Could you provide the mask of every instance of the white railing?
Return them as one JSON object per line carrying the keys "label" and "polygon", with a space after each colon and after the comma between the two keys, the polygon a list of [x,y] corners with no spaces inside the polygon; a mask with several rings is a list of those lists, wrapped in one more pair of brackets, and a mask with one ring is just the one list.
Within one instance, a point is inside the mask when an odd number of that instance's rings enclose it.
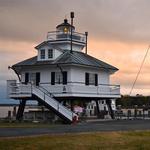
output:
{"label": "white railing", "polygon": [[53,98],[51,93],[48,94],[47,90],[42,88],[42,89],[39,87],[32,86],[32,93],[36,95],[37,96],[46,103],[54,109],[70,120],[72,121],[74,116],[78,116],[77,115],[67,108],[60,103],[56,100]]}
{"label": "white railing", "polygon": [[[51,31],[53,32],[48,32],[47,35],[47,41],[63,40],[71,40],[71,33],[70,32],[66,33],[65,33],[61,31]],[[72,35],[72,40],[78,42],[86,43],[86,35],[81,33],[75,32],[73,32]]]}
{"label": "white railing", "polygon": [[115,95],[120,96],[120,86],[118,85],[111,85],[99,84],[98,86],[90,85],[87,86],[82,83],[68,83],[68,85],[51,85],[48,83],[40,83],[40,86],[35,87],[37,86],[30,84],[32,83],[24,84],[20,83],[16,83],[16,81],[10,82],[9,80],[8,85],[9,96],[10,94],[11,96],[11,98],[18,96],[18,97],[22,96],[31,97],[32,95],[33,94],[40,98],[40,99],[53,108],[61,114],[67,118],[71,121],[73,121],[73,117],[78,116],[70,110],[54,99],[54,95],[57,94],[76,94],[80,95],[85,94],[87,97],[91,95],[98,96],[110,96]]}
{"label": "white railing", "polygon": [[[84,94],[88,96],[92,95],[99,96],[103,95],[104,96],[120,96],[120,87],[121,86],[117,85],[99,84],[98,86],[92,85],[88,85],[88,86],[82,83],[79,83],[75,82],[73,83],[69,83],[66,85],[58,84],[52,85],[49,83],[40,83],[40,86],[45,88],[49,92],[54,95],[56,95],[57,93],[58,96],[64,94],[75,94],[82,95]],[[12,83],[8,85],[8,95],[27,94],[31,95],[32,93],[32,88],[31,83],[26,84],[18,83]]]}
{"label": "white railing", "polygon": [[98,86],[92,85],[88,85],[88,86],[82,83],[70,83],[66,85],[58,84],[54,85],[50,85],[50,83],[42,83],[40,84],[43,88],[44,87],[49,91],[51,91],[51,93],[56,94],[60,94],[64,93],[71,94],[84,94],[91,95],[89,94],[96,95],[120,95],[120,86],[118,85],[99,84]]}
{"label": "white railing", "polygon": [[18,83],[12,83],[8,85],[9,93],[8,94],[12,95],[27,94],[31,95],[32,91],[32,87],[30,83],[26,84]]}
{"label": "white railing", "polygon": [[28,98],[29,94],[31,98],[32,96],[32,94],[38,97],[39,98],[48,105],[54,109],[65,117],[69,119],[71,121],[73,121],[73,118],[76,116],[78,116],[66,107],[64,106],[56,100],[53,98],[53,94],[49,93],[47,90],[42,87],[33,85],[30,83],[26,84],[18,83],[17,84],[15,80],[13,80],[8,82],[9,96],[13,98],[14,96],[14,99],[17,95],[18,97],[23,96],[24,98],[25,94]]}

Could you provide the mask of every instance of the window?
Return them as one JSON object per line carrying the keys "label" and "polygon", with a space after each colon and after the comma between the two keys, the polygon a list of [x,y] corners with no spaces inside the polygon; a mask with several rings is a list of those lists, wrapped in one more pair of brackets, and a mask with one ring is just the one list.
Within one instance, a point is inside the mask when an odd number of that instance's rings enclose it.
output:
{"label": "window", "polygon": [[48,49],[48,59],[53,58],[53,49]]}
{"label": "window", "polygon": [[61,84],[63,80],[62,73],[60,72],[56,72],[55,75],[55,83],[57,84]]}
{"label": "window", "polygon": [[95,85],[95,74],[90,73],[89,76],[89,84],[91,85]]}
{"label": "window", "polygon": [[40,55],[41,59],[45,59],[45,50],[43,49],[40,51]]}
{"label": "window", "polygon": [[62,71],[64,72],[51,72],[51,84],[54,85],[56,84],[54,83],[59,84],[65,84],[63,85],[67,84],[67,71]]}
{"label": "window", "polygon": [[30,82],[33,84],[37,83],[36,82],[36,73],[30,73]]}
{"label": "window", "polygon": [[89,73],[85,73],[85,85],[93,85],[97,86],[98,84],[98,75],[97,74]]}

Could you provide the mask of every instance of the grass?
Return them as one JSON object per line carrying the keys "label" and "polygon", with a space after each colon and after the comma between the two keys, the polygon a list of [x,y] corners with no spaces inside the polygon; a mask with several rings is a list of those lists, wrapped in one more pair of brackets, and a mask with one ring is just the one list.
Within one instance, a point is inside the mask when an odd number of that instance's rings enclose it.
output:
{"label": "grass", "polygon": [[26,149],[33,150],[149,150],[150,148],[150,131],[130,131],[126,132],[107,132],[91,133],[73,134],[53,135],[49,135],[32,137],[2,138],[0,138],[0,150],[28,150]]}

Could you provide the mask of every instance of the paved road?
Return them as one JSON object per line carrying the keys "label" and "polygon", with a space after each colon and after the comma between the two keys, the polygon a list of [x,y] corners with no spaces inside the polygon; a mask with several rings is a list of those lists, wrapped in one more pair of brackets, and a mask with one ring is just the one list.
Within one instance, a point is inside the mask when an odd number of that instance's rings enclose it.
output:
{"label": "paved road", "polygon": [[27,136],[45,134],[53,134],[72,133],[88,132],[109,131],[119,131],[138,130],[150,130],[150,120],[118,120],[114,121],[105,121],[93,122],[83,123],[75,125],[59,125],[47,127],[27,128],[0,128],[0,137],[8,137],[23,136]]}

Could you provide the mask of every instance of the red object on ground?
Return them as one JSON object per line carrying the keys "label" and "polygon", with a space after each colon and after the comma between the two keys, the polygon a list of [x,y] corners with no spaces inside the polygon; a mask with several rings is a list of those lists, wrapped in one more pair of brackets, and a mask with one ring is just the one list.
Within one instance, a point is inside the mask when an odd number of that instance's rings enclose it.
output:
{"label": "red object on ground", "polygon": [[73,119],[73,124],[76,124],[78,121],[78,116],[74,116]]}

